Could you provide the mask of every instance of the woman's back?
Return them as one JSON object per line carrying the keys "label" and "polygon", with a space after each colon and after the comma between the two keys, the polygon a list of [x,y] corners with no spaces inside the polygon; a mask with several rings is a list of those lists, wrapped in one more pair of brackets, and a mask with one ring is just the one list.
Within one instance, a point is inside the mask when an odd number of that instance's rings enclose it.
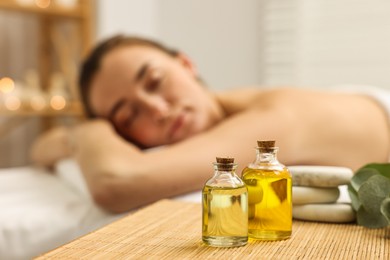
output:
{"label": "woman's back", "polygon": [[[271,123],[267,121],[266,127],[275,128],[275,139],[288,139],[289,146],[285,153],[281,152],[281,160],[288,164],[316,164],[345,165],[355,169],[367,162],[386,161],[388,157],[390,141],[387,114],[379,102],[370,97],[365,95],[338,93],[334,91],[317,91],[293,88],[278,88],[280,89],[256,90],[237,90],[221,95],[219,99],[225,109],[231,114],[254,110],[260,115],[266,113],[274,114],[274,118]],[[247,125],[263,124],[255,119]]]}

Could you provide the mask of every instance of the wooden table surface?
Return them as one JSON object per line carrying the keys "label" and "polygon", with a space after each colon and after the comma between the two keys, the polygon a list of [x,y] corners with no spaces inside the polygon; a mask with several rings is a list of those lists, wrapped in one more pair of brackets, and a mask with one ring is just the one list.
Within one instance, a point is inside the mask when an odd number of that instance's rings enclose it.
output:
{"label": "wooden table surface", "polygon": [[182,202],[167,200],[161,200],[132,214],[36,258],[37,259],[390,259],[390,228],[376,229],[369,229],[352,224],[333,224],[297,221],[293,222],[293,236],[287,240],[270,242],[250,240],[246,246],[233,248],[215,248],[204,245],[201,240],[201,204]]}

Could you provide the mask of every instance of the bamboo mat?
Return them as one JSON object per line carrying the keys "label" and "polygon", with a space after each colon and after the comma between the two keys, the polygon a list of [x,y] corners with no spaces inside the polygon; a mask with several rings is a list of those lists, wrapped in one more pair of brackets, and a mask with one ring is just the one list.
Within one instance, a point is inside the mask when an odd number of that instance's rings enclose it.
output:
{"label": "bamboo mat", "polygon": [[351,224],[325,224],[310,222],[294,221],[292,238],[284,241],[268,242],[250,240],[246,246],[233,248],[215,248],[204,245],[201,241],[201,205],[190,203],[167,200],[162,200],[89,234],[60,247],[35,259],[390,259],[390,228],[380,229],[369,229]]}

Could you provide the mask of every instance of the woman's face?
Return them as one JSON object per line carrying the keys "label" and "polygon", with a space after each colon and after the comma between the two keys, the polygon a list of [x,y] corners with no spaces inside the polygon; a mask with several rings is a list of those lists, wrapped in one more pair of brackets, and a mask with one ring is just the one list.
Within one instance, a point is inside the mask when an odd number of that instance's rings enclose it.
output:
{"label": "woman's face", "polygon": [[173,57],[155,48],[144,46],[123,46],[112,50],[103,57],[99,71],[94,76],[90,90],[90,103],[93,113],[99,117],[105,118],[111,121],[121,135],[137,142],[146,147],[150,147],[173,143],[184,139],[207,129],[218,122],[222,117],[222,111],[215,98],[198,82],[196,72],[190,61],[183,55]]}

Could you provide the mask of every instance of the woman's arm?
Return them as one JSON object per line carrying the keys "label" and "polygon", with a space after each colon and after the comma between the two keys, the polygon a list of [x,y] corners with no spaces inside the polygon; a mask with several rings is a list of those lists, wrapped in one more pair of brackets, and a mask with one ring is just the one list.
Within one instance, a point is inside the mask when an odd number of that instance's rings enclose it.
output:
{"label": "woman's arm", "polygon": [[[289,130],[289,135],[285,134],[287,130],[284,126],[285,120],[289,120],[288,110],[272,111],[265,109],[260,114],[258,109],[253,109],[233,116],[225,120],[219,125],[208,131],[176,144],[145,152],[138,151],[133,148],[127,151],[127,144],[117,141],[113,142],[116,136],[112,136],[106,146],[97,149],[101,155],[95,156],[106,162],[98,167],[90,166],[95,162],[87,157],[95,151],[85,151],[78,154],[78,159],[85,175],[90,176],[86,178],[95,200],[103,207],[114,212],[123,212],[146,204],[165,197],[169,197],[200,189],[208,178],[212,177],[213,171],[212,163],[216,156],[234,156],[239,164],[238,173],[255,157],[255,147],[257,139],[277,139],[279,145],[285,148],[281,154],[282,158],[293,158],[286,153],[296,154],[286,148],[294,146],[289,143],[294,133]],[[89,136],[89,138],[98,140],[96,136]],[[276,121],[275,117],[280,117]],[[279,123],[283,121],[283,126]]]}
{"label": "woman's arm", "polygon": [[109,122],[102,120],[94,120],[75,127],[69,133],[69,141],[72,145],[72,155],[78,163],[81,169],[90,191],[95,199],[99,202],[102,198],[102,194],[106,194],[107,189],[104,185],[112,179],[117,178],[124,174],[130,178],[134,172],[140,172],[136,166],[142,157],[142,153],[140,149],[122,139],[115,131]]}

